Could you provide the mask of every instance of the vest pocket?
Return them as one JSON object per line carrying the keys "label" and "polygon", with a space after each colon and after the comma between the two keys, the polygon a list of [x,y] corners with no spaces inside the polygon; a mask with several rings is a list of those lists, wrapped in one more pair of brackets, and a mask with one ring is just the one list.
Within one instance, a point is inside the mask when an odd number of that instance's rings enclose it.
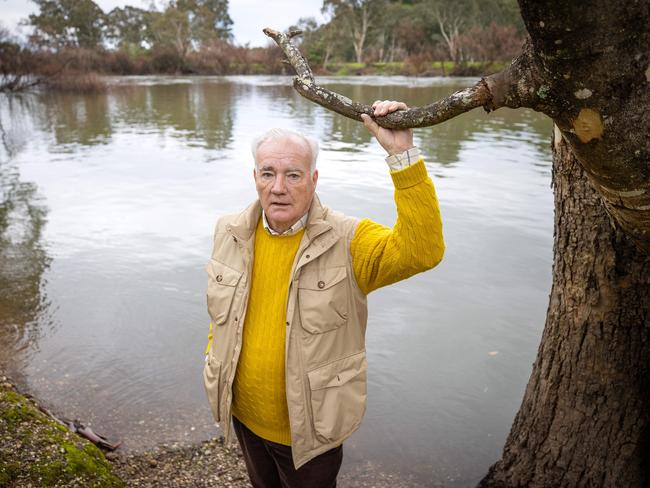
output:
{"label": "vest pocket", "polygon": [[316,433],[327,442],[339,440],[353,431],[359,426],[365,412],[367,391],[366,377],[367,363],[365,350],[361,352],[329,363],[307,373],[311,392],[311,402],[314,428]]}
{"label": "vest pocket", "polygon": [[231,308],[237,285],[242,275],[242,273],[215,260],[210,260],[206,267],[207,272],[209,277],[208,281],[207,298],[208,311],[212,320],[215,325],[224,325],[228,317]]}
{"label": "vest pocket", "polygon": [[213,416],[216,422],[221,422],[220,410],[221,384],[220,378],[221,370],[221,362],[216,360],[212,355],[211,351],[206,358],[206,362],[203,371],[203,375],[204,385]]}
{"label": "vest pocket", "polygon": [[301,324],[304,329],[314,335],[338,328],[345,324],[348,318],[348,288],[347,271],[345,266],[338,267],[310,270],[301,275],[298,286],[298,296]]}

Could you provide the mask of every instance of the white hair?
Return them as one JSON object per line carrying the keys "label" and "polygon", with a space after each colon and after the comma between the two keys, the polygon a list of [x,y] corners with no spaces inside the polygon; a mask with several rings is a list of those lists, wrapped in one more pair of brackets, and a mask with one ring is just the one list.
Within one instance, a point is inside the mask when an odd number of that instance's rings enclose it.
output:
{"label": "white hair", "polygon": [[316,168],[316,164],[319,151],[319,146],[317,140],[300,132],[282,128],[273,128],[265,132],[254,137],[251,143],[251,147],[256,169],[258,166],[257,153],[260,146],[264,143],[271,140],[282,140],[290,138],[298,138],[304,141],[309,148],[311,153],[310,172],[312,175]]}

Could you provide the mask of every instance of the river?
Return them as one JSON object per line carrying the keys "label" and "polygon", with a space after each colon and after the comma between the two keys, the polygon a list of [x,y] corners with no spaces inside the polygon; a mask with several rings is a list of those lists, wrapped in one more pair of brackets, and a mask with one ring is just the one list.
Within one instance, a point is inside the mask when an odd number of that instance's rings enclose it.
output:
{"label": "river", "polygon": [[[99,432],[124,442],[124,449],[143,450],[159,443],[194,442],[216,435],[200,378],[208,326],[204,292],[213,225],[219,214],[240,210],[255,198],[249,140],[254,134],[276,125],[299,129],[321,140],[318,189],[322,203],[345,213],[392,225],[395,217],[391,183],[381,149],[360,123],[348,120],[301,98],[291,89],[289,77],[142,77],[115,79],[109,93],[89,95],[35,93],[0,96],[0,366],[54,410],[90,423]],[[551,121],[531,111],[503,109],[491,114],[476,110],[441,125],[415,131],[415,142],[422,150],[440,200],[447,249],[443,262],[436,269],[370,294],[367,339],[369,371],[368,407],[362,428],[346,442],[343,471],[352,477],[393,476],[416,486],[471,487],[498,458],[524,392],[543,326],[551,281],[553,218],[551,180]],[[427,104],[475,81],[471,79],[350,77],[319,79],[321,83],[355,100],[398,99],[413,105]]]}

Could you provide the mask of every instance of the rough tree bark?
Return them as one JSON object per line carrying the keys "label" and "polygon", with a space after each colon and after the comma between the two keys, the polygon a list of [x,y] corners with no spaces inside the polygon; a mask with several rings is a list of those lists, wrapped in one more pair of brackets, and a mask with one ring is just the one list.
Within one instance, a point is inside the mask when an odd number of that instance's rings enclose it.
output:
{"label": "rough tree bark", "polygon": [[647,139],[650,123],[647,111],[650,102],[648,25],[650,18],[648,2],[537,2],[521,0],[522,15],[531,36],[543,82],[537,90],[544,97],[545,111],[557,124],[554,149],[555,230],[553,284],[544,333],[529,383],[500,460],[482,481],[481,487],[650,487],[650,226],[650,145]]}
{"label": "rough tree bark", "polygon": [[650,408],[650,260],[611,220],[585,172],[557,130],[553,159],[553,180],[555,208],[553,283],[543,337],[521,407],[516,417],[501,460],[493,466],[480,486],[486,487],[648,487],[650,468],[650,439],[648,435]]}
{"label": "rough tree bark", "polygon": [[[650,487],[650,224],[650,23],[650,2],[638,0],[623,2],[600,0],[569,2],[562,0],[519,0],[522,15],[530,36],[522,52],[505,71],[482,79],[474,86],[457,92],[443,100],[376,118],[377,123],[388,128],[421,127],[440,123],[473,108],[528,107],[546,114],[556,123],[554,151],[555,231],[553,283],[544,334],[529,383],[500,460],[480,483],[484,487]],[[338,113],[359,120],[361,112],[371,114],[370,106],[354,102],[317,85],[308,65],[286,35],[267,29],[265,33],[276,40],[297,72],[294,87],[301,95]]]}

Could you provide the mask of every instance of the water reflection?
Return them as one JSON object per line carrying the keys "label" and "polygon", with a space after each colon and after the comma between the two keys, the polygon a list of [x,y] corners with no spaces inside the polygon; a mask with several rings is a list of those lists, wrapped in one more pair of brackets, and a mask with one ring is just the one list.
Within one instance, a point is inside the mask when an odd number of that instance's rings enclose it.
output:
{"label": "water reflection", "polygon": [[0,95],[0,108],[10,108],[0,111],[0,302],[0,369],[8,372],[16,379],[22,378],[27,352],[38,347],[40,337],[51,328],[51,319],[48,313],[49,302],[44,289],[44,273],[51,262],[42,241],[43,228],[46,222],[47,211],[35,184],[21,180],[19,169],[10,160],[25,147],[29,138],[29,133],[23,124],[27,120],[22,117],[13,117],[9,115],[25,114],[29,109],[25,98]]}
{"label": "water reflection", "polygon": [[68,146],[77,144],[85,146],[109,143],[112,133],[112,129],[107,97],[103,95],[88,97],[80,97],[70,94],[48,94],[42,96],[45,102],[45,114],[46,122],[54,137],[55,146],[64,151],[75,151],[74,147]]}
{"label": "water reflection", "polygon": [[[81,96],[33,95],[0,99],[3,127],[10,121],[2,169],[3,223],[2,320],[25,331],[13,343],[34,344],[33,355],[20,366],[32,391],[71,417],[81,417],[130,448],[144,449],[160,442],[197,441],[215,434],[201,383],[202,354],[207,332],[203,266],[210,251],[212,227],[217,215],[241,209],[254,198],[249,143],[252,134],[277,125],[304,130],[321,140],[319,195],[324,203],[343,212],[392,225],[395,215],[391,184],[380,148],[361,124],[333,114],[295,94],[287,77],[173,78],[115,79],[115,88],[103,95]],[[345,473],[359,477],[372,467],[424,486],[456,480],[466,484],[481,474],[498,455],[523,392],[542,327],[550,281],[552,209],[548,120],[529,111],[499,111],[488,115],[476,111],[436,127],[417,130],[415,136],[436,184],[442,208],[447,246],[446,258],[436,270],[371,295],[367,350],[370,364],[368,413],[362,429],[347,442]],[[361,101],[394,98],[417,106],[455,91],[473,80],[332,78],[322,80],[329,87]],[[16,241],[14,222],[24,229]]]}
{"label": "water reflection", "polygon": [[39,101],[32,104],[31,118],[36,119],[54,137],[52,149],[58,152],[75,151],[71,145],[90,146],[111,143],[111,138],[116,131],[127,129],[138,132],[153,130],[157,132],[171,131],[174,137],[211,149],[225,149],[232,140],[232,130],[235,118],[236,86],[228,82],[218,83],[193,83],[153,85],[123,85],[107,93],[90,96],[79,96],[72,94],[51,94],[29,95],[22,98],[35,98]]}

